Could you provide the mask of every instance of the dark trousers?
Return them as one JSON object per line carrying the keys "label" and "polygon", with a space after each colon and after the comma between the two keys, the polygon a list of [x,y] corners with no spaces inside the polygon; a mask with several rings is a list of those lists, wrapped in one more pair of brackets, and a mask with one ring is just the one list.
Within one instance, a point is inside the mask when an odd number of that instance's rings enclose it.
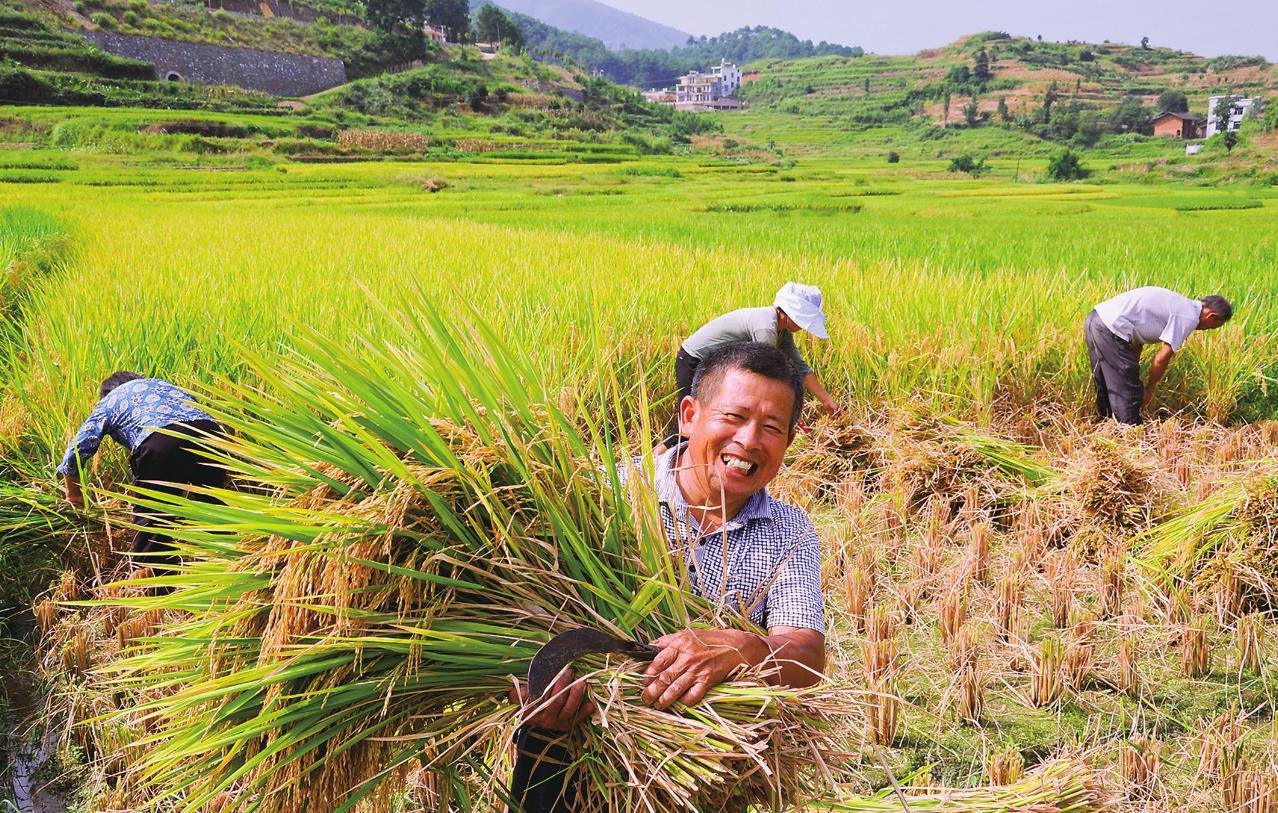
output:
{"label": "dark trousers", "polygon": [[525,726],[519,730],[516,740],[517,753],[512,775],[511,790],[512,804],[508,813],[571,813],[578,808],[578,789],[575,783],[568,781],[567,770],[573,759],[559,739],[562,735],[558,732]]}
{"label": "dark trousers", "polygon": [[1140,362],[1130,343],[1113,333],[1093,310],[1086,319],[1084,332],[1096,391],[1096,410],[1102,419],[1111,417],[1124,424],[1138,424],[1142,421],[1140,410],[1145,388],[1140,380]]}
{"label": "dark trousers", "polygon": [[[130,466],[136,486],[166,494],[179,495],[185,492],[187,486],[221,487],[225,484],[226,472],[198,453],[202,439],[223,434],[221,428],[215,421],[203,420],[168,425],[163,432],[151,433],[130,455]],[[139,527],[133,538],[132,549],[139,563],[153,566],[172,564],[177,558],[172,552],[171,539],[163,531],[175,520],[172,516],[154,509],[138,505],[134,508],[134,521]],[[190,498],[203,502],[217,502],[216,498],[193,492]]]}
{"label": "dark trousers", "polygon": [[675,362],[675,377],[678,390],[673,409],[671,420],[667,428],[667,435],[662,442],[668,449],[678,444],[681,437],[679,433],[680,406],[684,397],[691,395],[693,379],[700,360],[684,351],[682,346],[676,355]]}

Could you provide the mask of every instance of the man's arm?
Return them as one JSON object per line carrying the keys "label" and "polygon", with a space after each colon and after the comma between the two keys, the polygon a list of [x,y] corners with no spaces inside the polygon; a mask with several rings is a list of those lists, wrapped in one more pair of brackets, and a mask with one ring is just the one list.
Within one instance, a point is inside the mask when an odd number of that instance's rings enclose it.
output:
{"label": "man's arm", "polygon": [[807,390],[810,393],[821,403],[828,413],[833,414],[838,414],[842,408],[827,391],[813,372],[807,372],[804,377],[804,383]]}
{"label": "man's arm", "polygon": [[1152,361],[1141,404],[1142,409],[1148,406],[1151,401],[1156,386],[1166,372],[1174,356],[1175,352],[1169,344],[1163,343]]}
{"label": "man's arm", "polygon": [[78,477],[72,474],[65,474],[63,478],[65,495],[67,502],[74,507],[82,509],[84,505],[83,495]]}
{"label": "man's arm", "polygon": [[80,470],[85,467],[96,453],[108,429],[109,417],[104,398],[92,410],[69,445],[56,471],[63,476],[66,497],[69,503],[77,507],[83,507],[83,499],[79,481]]}
{"label": "man's arm", "polygon": [[766,636],[738,630],[686,630],[662,637],[653,643],[661,650],[645,672],[644,701],[658,708],[667,708],[677,702],[691,705],[701,701],[709,690],[725,680],[730,673],[741,666],[774,665],[778,668],[768,678],[770,683],[800,688],[813,685],[821,679],[825,663],[824,634],[811,629],[792,627],[772,627]]}

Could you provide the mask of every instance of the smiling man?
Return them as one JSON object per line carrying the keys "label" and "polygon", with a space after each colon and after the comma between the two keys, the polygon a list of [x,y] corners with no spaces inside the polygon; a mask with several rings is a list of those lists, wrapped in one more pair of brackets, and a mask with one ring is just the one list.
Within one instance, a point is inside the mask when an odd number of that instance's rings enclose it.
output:
{"label": "smiling man", "polygon": [[[680,402],[679,428],[686,441],[654,458],[654,485],[667,538],[688,565],[691,588],[726,611],[747,617],[767,633],[725,629],[684,630],[652,642],[661,650],[645,673],[644,701],[657,708],[699,703],[707,692],[743,666],[774,665],[771,681],[802,688],[820,681],[825,662],[823,605],[818,540],[810,519],[800,510],[772,498],[765,488],[778,472],[795,431],[804,392],[803,375],[783,350],[769,344],[749,342],[726,345],[713,351],[699,364],[691,393]],[[583,684],[564,674],[549,690],[554,699],[522,728],[512,790],[517,812],[574,811],[575,790],[565,782],[565,768],[572,758],[556,740],[592,713]],[[637,464],[623,472],[623,477],[638,470]]]}

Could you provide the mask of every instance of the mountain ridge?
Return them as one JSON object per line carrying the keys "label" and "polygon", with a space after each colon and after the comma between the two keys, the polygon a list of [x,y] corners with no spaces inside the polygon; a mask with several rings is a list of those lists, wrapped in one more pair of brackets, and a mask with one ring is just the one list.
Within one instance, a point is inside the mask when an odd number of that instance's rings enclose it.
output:
{"label": "mountain ridge", "polygon": [[505,9],[534,18],[555,27],[601,40],[612,50],[633,49],[665,50],[685,44],[692,35],[688,33],[593,0],[492,0],[495,4]]}

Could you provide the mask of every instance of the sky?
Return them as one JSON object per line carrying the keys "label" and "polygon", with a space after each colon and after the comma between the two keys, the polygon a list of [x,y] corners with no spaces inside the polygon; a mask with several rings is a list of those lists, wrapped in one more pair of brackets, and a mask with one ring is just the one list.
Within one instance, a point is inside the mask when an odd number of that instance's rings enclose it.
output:
{"label": "sky", "polygon": [[963,35],[991,29],[1054,41],[1079,40],[1096,43],[1106,40],[1135,44],[1148,35],[1151,45],[1176,48],[1207,56],[1256,54],[1278,63],[1278,0],[995,0],[735,0],[601,0],[609,5],[693,34],[711,36],[747,25],[768,25],[791,31],[802,39],[825,40],[884,54],[907,54],[946,44]]}

